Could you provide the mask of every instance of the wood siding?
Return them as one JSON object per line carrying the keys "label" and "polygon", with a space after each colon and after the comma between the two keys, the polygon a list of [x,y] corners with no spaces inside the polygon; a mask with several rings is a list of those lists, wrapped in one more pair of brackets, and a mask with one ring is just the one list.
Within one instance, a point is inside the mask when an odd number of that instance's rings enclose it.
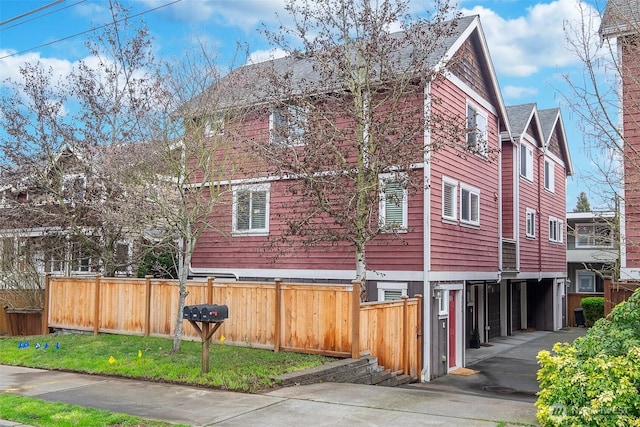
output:
{"label": "wood siding", "polygon": [[502,156],[502,169],[501,173],[502,185],[502,238],[515,240],[516,237],[514,229],[515,226],[514,211],[515,198],[514,179],[519,172],[517,161],[517,148],[510,142],[503,144],[501,156]]}
{"label": "wood siding", "polygon": [[[497,122],[497,117],[489,111],[484,111],[488,117],[488,144],[490,152],[488,158],[471,154],[461,156],[452,149],[446,148],[434,155],[430,163],[431,219],[431,271],[478,271],[485,272],[498,270],[499,234],[499,210],[498,185],[499,175],[497,157],[497,151],[500,146]],[[442,219],[442,184],[443,176],[478,189],[480,193],[480,226],[471,226],[462,224],[458,221],[452,223]],[[441,107],[464,117],[466,112],[467,95],[448,81],[442,82],[435,89],[440,94],[447,94]],[[458,219],[460,211],[460,197],[458,188],[457,205]]]}
{"label": "wood siding", "polygon": [[[211,281],[189,282],[186,306],[209,302],[228,305],[229,315],[213,339],[225,338],[225,344],[349,357],[362,351],[370,351],[385,368],[410,374],[416,379],[421,373],[421,298],[405,298],[401,301],[359,304],[359,287],[348,285],[324,285],[265,283],[221,283]],[[48,328],[150,336],[172,337],[175,331],[178,302],[178,281],[144,279],[76,278],[50,278],[48,285]],[[188,321],[183,321],[183,340],[200,340],[200,335]],[[353,324],[355,315],[359,324]]]}
{"label": "wood siding", "polygon": [[[544,152],[540,148],[533,146],[533,178],[532,182],[521,176],[519,177],[520,201],[519,209],[520,221],[520,272],[566,272],[566,221],[565,217],[566,193],[566,178],[564,165],[554,162],[554,174],[555,188],[554,192],[547,191],[544,187]],[[563,243],[550,242],[549,237],[549,216],[562,220]],[[536,213],[536,235],[534,239],[526,236],[526,208],[534,209]]]}
{"label": "wood siding", "polygon": [[638,43],[638,35],[634,35],[634,40],[627,38],[620,41],[622,48],[622,57],[623,77],[622,88],[624,147],[625,200],[625,221],[626,267],[630,269],[640,269],[640,154],[640,105],[640,65],[638,61],[640,54],[640,43]]}

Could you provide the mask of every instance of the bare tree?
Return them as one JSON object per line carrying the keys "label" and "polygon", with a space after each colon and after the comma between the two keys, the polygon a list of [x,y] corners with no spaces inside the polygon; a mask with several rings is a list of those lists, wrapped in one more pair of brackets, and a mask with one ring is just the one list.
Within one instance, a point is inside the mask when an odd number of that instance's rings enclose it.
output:
{"label": "bare tree", "polygon": [[221,92],[205,90],[217,85],[223,75],[205,46],[201,45],[198,50],[188,52],[172,63],[166,64],[162,102],[163,114],[158,116],[166,120],[152,123],[154,136],[150,144],[149,161],[144,171],[145,181],[154,188],[147,193],[158,216],[158,220],[171,234],[178,247],[179,300],[172,351],[180,350],[182,331],[182,313],[188,293],[187,286],[193,252],[198,239],[206,229],[223,235],[225,231],[210,219],[215,208],[228,202],[229,187],[221,182],[233,178],[234,173],[243,162],[243,154],[236,150],[238,135],[236,124],[242,121],[241,109],[237,108],[230,115],[226,106],[221,104]]}
{"label": "bare tree", "polygon": [[[627,256],[631,254],[637,259],[640,247],[640,233],[637,218],[639,210],[637,196],[640,192],[640,146],[637,141],[640,115],[640,53],[638,41],[640,34],[640,14],[637,0],[610,0],[601,5],[602,16],[586,4],[582,4],[582,21],[575,25],[567,25],[565,29],[572,53],[581,61],[582,69],[575,75],[567,73],[564,77],[570,89],[563,95],[566,103],[578,119],[584,136],[585,151],[598,172],[588,177],[590,184],[602,198],[601,205],[617,212],[619,203],[625,204],[626,217],[619,218],[625,228],[621,238],[625,240]],[[617,222],[610,225],[616,231],[619,226]]]}
{"label": "bare tree", "polygon": [[[61,79],[39,64],[25,64],[21,69],[22,80],[5,83],[7,89],[0,100],[0,119],[4,131],[0,136],[0,146],[4,202],[1,229],[21,232],[37,230],[41,235],[49,235],[56,246],[44,249],[41,262],[49,266],[59,262],[76,263],[79,271],[101,271],[108,275],[131,268],[132,260],[118,256],[120,243],[142,234],[154,211],[148,208],[144,193],[133,191],[139,183],[136,177],[137,163],[145,159],[132,155],[148,138],[146,127],[140,125],[151,120],[161,81],[158,67],[154,65],[149,37],[143,25],[135,26],[128,18],[128,11],[111,3],[112,23],[95,32],[86,42],[90,55],[78,63],[70,75]],[[73,253],[72,259],[65,259],[66,252]]]}
{"label": "bare tree", "polygon": [[[272,45],[286,53],[284,58],[248,66],[242,70],[252,81],[252,96],[271,117],[271,142],[257,141],[253,149],[269,164],[268,168],[286,180],[291,198],[287,199],[286,229],[275,243],[279,251],[324,243],[346,242],[355,250],[355,280],[366,282],[366,245],[383,232],[400,235],[401,225],[390,219],[393,212],[387,212],[384,219],[377,213],[381,198],[390,206],[403,204],[403,191],[423,191],[426,184],[414,165],[427,161],[431,155],[446,147],[455,148],[462,157],[473,150],[466,141],[467,122],[465,118],[437,108],[441,100],[434,97],[428,100],[433,108],[425,109],[425,87],[439,79],[451,58],[444,58],[446,40],[455,35],[457,20],[446,2],[437,2],[437,9],[427,18],[412,18],[407,0],[371,1],[323,0],[319,1],[287,1],[286,8],[292,25],[283,25],[275,32],[264,30]],[[431,132],[431,144],[425,145],[425,132]],[[366,290],[363,286],[362,300],[366,299]]]}

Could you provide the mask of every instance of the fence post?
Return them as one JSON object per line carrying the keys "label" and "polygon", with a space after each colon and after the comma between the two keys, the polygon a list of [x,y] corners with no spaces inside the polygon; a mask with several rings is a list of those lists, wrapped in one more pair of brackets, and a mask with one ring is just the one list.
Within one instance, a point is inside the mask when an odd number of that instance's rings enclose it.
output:
{"label": "fence post", "polygon": [[408,296],[404,295],[402,297],[403,303],[403,307],[402,312],[403,316],[402,325],[402,346],[401,351],[402,356],[403,370],[405,375],[410,375],[410,357],[409,352],[410,344],[409,346],[410,336],[409,319],[408,300]]}
{"label": "fence post", "polygon": [[605,318],[609,315],[612,309],[612,283],[611,278],[605,278],[604,281],[604,314]]}
{"label": "fence post", "polygon": [[417,351],[416,374],[419,379],[422,371],[422,367],[423,335],[422,324],[423,296],[420,294],[416,294],[415,297],[418,300],[416,317],[417,329]]}
{"label": "fence post", "polygon": [[282,279],[276,277],[275,282],[275,314],[275,322],[274,341],[275,339],[274,348],[274,352],[279,352],[281,345],[281,312],[282,300],[281,287]]}
{"label": "fence post", "polygon": [[95,303],[94,312],[94,336],[97,336],[99,334],[100,318],[100,287],[101,275],[95,275],[95,286],[94,305]]}
{"label": "fence post", "polygon": [[144,336],[150,336],[150,331],[151,295],[151,281],[152,275],[146,275],[145,278],[145,323]]}
{"label": "fence post", "polygon": [[216,278],[212,276],[207,278],[207,294],[206,298],[207,300],[207,304],[212,305],[213,303],[213,282]]}
{"label": "fence post", "polygon": [[44,303],[43,307],[42,320],[42,334],[48,334],[48,322],[49,300],[49,289],[51,276],[50,272],[45,275]]}
{"label": "fence post", "polygon": [[359,339],[360,333],[360,293],[361,283],[356,280],[352,281],[351,308],[352,331],[351,338],[351,357],[354,359],[359,359],[360,357]]}

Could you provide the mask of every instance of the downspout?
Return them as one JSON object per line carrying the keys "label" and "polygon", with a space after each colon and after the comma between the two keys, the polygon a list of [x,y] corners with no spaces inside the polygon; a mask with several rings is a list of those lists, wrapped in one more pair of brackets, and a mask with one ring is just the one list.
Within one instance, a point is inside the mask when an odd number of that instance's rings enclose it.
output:
{"label": "downspout", "polygon": [[542,151],[542,153],[538,154],[538,175],[537,179],[538,183],[537,188],[537,206],[538,216],[541,218],[538,222],[539,233],[538,244],[538,282],[542,281],[542,235],[541,231],[542,227],[542,220],[541,197],[541,188],[544,184],[544,177],[540,179],[544,172],[544,161],[542,164],[542,175],[541,170],[540,159],[545,155],[545,151]]}
{"label": "downspout", "polygon": [[431,82],[425,84],[424,95],[424,118],[425,122],[424,137],[423,166],[423,184],[424,188],[423,201],[423,287],[424,291],[423,302],[423,359],[421,377],[422,382],[430,381],[431,377],[431,364],[432,338],[431,334],[432,300],[432,291],[429,278],[430,262],[430,185],[427,185],[430,175],[430,117],[430,98]]}

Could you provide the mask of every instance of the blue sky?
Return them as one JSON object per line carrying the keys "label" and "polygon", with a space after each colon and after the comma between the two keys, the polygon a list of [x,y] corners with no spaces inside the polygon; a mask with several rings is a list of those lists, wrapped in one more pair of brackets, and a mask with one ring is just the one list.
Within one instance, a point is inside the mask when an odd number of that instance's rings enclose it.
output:
{"label": "blue sky", "polygon": [[[580,191],[587,191],[593,209],[601,204],[598,191],[590,190],[587,177],[595,172],[585,151],[583,137],[573,116],[565,104],[564,98],[571,92],[561,76],[567,73],[580,75],[582,65],[567,48],[565,24],[578,24],[581,14],[577,0],[459,0],[458,6],[465,15],[479,14],[504,100],[507,105],[536,102],[540,109],[561,107],[575,172],[567,181],[567,208],[571,210]],[[156,56],[174,58],[198,42],[204,42],[212,51],[217,52],[219,65],[231,65],[238,43],[246,44],[254,57],[264,57],[269,47],[259,29],[263,24],[273,29],[279,22],[274,12],[285,18],[283,0],[151,0],[122,0],[123,5],[132,8],[132,13],[144,13],[139,17],[147,23],[153,38]],[[56,0],[0,0],[0,81],[18,76],[18,68],[22,63],[40,61],[63,75],[73,67],[74,63],[86,56],[83,32],[109,21],[108,0],[66,0],[20,19],[4,23],[14,17],[52,3]],[[582,6],[587,8],[602,8],[605,0],[585,0]],[[412,8],[419,15],[429,0],[413,0]],[[597,31],[597,19],[592,30]]]}

